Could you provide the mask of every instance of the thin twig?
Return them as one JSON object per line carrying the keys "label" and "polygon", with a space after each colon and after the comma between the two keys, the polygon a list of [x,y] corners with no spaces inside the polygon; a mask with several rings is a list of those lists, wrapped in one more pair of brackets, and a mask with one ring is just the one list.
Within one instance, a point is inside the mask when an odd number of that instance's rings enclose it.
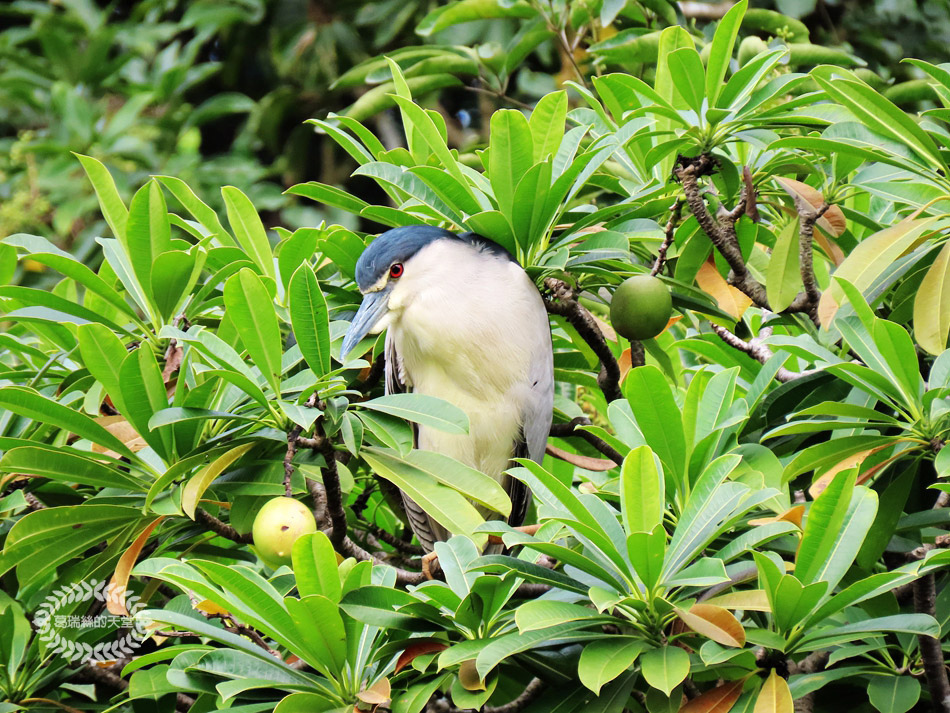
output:
{"label": "thin twig", "polygon": [[[762,340],[771,334],[770,328],[763,328],[762,336],[754,338],[747,342],[723,327],[714,323],[710,323],[713,330],[725,343],[734,348],[747,354],[763,364],[769,361],[774,355],[771,349]],[[796,372],[780,366],[775,375],[776,380],[785,383],[817,372],[821,369],[813,369]]]}
{"label": "thin twig", "polygon": [[658,250],[657,255],[650,273],[651,276],[655,276],[660,273],[665,265],[667,252],[669,248],[673,243],[675,238],[675,230],[680,220],[683,203],[683,198],[678,198],[670,209],[672,214],[665,227],[665,237]]}
{"label": "thin twig", "polygon": [[250,533],[244,534],[239,533],[231,526],[215,517],[205,510],[198,507],[195,512],[195,521],[203,525],[208,529],[225,538],[241,544],[248,544],[252,542],[252,537]]}
{"label": "thin twig", "polygon": [[376,564],[390,566],[396,571],[397,582],[404,585],[415,584],[419,584],[426,580],[425,575],[421,572],[412,572],[393,566],[389,563],[359,546],[348,537],[344,537],[338,549],[344,555],[353,557],[358,560],[363,561],[370,561]]}
{"label": "thin twig", "polygon": [[326,505],[326,511],[329,518],[330,530],[328,535],[335,548],[339,548],[347,534],[347,521],[337,467],[335,450],[332,443],[323,432],[322,423],[318,422],[316,428],[315,440],[317,448],[324,458],[325,464],[321,469]]}
{"label": "thin twig", "polygon": [[546,278],[544,284],[550,293],[544,300],[547,311],[552,314],[564,317],[591,348],[600,359],[602,367],[597,381],[607,401],[612,401],[623,397],[619,387],[620,377],[620,369],[616,359],[607,344],[603,334],[592,316],[574,297],[573,291],[564,281],[553,278]]}
{"label": "thin twig", "polygon": [[571,437],[580,437],[618,466],[622,464],[624,458],[622,454],[605,441],[587,430],[580,430],[579,426],[591,425],[591,421],[585,417],[578,417],[565,424],[552,424],[549,432],[550,436],[562,438]]}

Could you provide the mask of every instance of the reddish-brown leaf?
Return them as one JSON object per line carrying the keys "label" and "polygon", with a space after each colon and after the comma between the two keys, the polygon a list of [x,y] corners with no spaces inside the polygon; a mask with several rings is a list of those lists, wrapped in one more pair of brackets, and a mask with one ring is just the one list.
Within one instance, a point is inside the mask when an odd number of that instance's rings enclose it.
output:
{"label": "reddish-brown leaf", "polygon": [[440,652],[446,649],[449,646],[444,642],[433,640],[422,640],[413,643],[403,650],[398,659],[393,673],[397,673],[407,666],[417,657],[424,654]]}
{"label": "reddish-brown leaf", "polygon": [[679,709],[679,713],[728,713],[741,695],[745,679],[730,681],[708,691],[689,701]]}

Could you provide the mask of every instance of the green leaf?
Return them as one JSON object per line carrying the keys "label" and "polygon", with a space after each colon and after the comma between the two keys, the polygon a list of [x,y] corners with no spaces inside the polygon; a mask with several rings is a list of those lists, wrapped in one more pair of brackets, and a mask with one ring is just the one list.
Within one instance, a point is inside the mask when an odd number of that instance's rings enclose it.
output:
{"label": "green leaf", "polygon": [[337,562],[337,556],[327,536],[322,531],[299,537],[294,543],[292,550],[293,567],[298,590],[301,596],[321,595],[338,604],[342,596],[342,587]]}
{"label": "green leaf", "polygon": [[51,425],[77,435],[90,441],[129,458],[136,463],[140,462],[137,456],[123,443],[105,428],[86,415],[48,398],[29,388],[13,385],[0,387],[0,409],[7,409],[19,415],[47,425]]}
{"label": "green leaf", "polygon": [[541,646],[543,642],[555,640],[569,633],[593,625],[594,621],[577,621],[557,625],[550,628],[515,634],[508,634],[497,637],[481,650],[476,658],[476,670],[483,680],[492,669],[505,659],[516,654]]}
{"label": "green leaf", "polygon": [[147,296],[152,296],[152,265],[157,257],[170,249],[171,243],[170,225],[164,197],[157,181],[153,180],[149,181],[136,192],[130,204],[126,229],[126,242],[130,262],[138,282],[146,291]]}
{"label": "green leaf", "polygon": [[603,616],[593,609],[577,604],[541,599],[524,602],[515,611],[515,621],[521,633],[543,629],[564,623],[589,619],[594,620],[602,620]]}
{"label": "green leaf", "polygon": [[243,344],[251,358],[271,387],[275,395],[280,396],[281,358],[282,354],[280,330],[270,295],[258,276],[250,268],[243,268],[240,272],[228,279],[223,291],[225,307],[237,330]]}
{"label": "green leaf", "polygon": [[768,300],[773,311],[780,312],[787,308],[795,298],[801,286],[799,263],[798,220],[793,220],[784,227],[776,238],[766,273],[766,287]]}
{"label": "green leaf", "polygon": [[324,663],[331,672],[338,675],[346,664],[346,633],[337,603],[322,595],[313,594],[299,598],[287,597],[284,602],[296,628],[292,633],[296,639],[307,642],[307,649],[316,660]]}
{"label": "green leaf", "polygon": [[297,195],[308,198],[322,204],[339,208],[357,215],[370,204],[342,189],[314,181],[297,184],[286,190],[285,194]]}
{"label": "green leaf", "polygon": [[507,217],[513,215],[514,209],[515,193],[518,183],[531,167],[534,153],[533,141],[528,121],[522,112],[512,109],[501,109],[492,114],[490,122],[490,143],[488,163],[488,175],[500,212]]}
{"label": "green leaf", "polygon": [[215,236],[222,245],[236,246],[235,241],[224,227],[215,211],[200,199],[184,181],[174,177],[158,175],[154,177],[163,184],[202,226],[211,235]]}
{"label": "green leaf", "polygon": [[688,675],[690,671],[690,664],[689,655],[681,648],[671,645],[666,645],[661,648],[648,650],[640,656],[640,664],[642,673],[645,679],[652,687],[662,691],[668,696]]}
{"label": "green leaf", "polygon": [[[914,301],[913,319],[915,340],[924,349],[935,356],[945,351],[950,330],[950,241],[942,248],[921,282]],[[894,680],[906,680],[902,678]]]}
{"label": "green leaf", "polygon": [[880,713],[906,713],[916,705],[921,693],[920,681],[908,675],[903,676],[874,676],[868,686],[868,696],[871,703]]}
{"label": "green leaf", "polygon": [[862,82],[843,78],[830,79],[835,68],[829,67],[820,67],[812,71],[811,76],[832,100],[839,102],[846,107],[871,130],[908,146],[933,168],[939,171],[946,171],[946,164],[929,134],[924,130],[906,113],[875,90]]}
{"label": "green leaf", "polygon": [[809,508],[804,526],[801,544],[796,558],[795,575],[805,585],[819,580],[828,558],[840,543],[842,529],[854,491],[857,475],[856,469],[850,469],[835,477]]}
{"label": "green leaf", "polygon": [[289,308],[292,326],[302,354],[308,365],[318,378],[323,377],[331,369],[329,318],[326,300],[312,269],[308,263],[300,266],[294,273],[288,287]]}
{"label": "green leaf", "polygon": [[211,483],[229,467],[254,447],[257,443],[251,442],[232,448],[201,469],[198,473],[191,477],[182,489],[181,504],[182,509],[190,518],[194,519],[197,505],[204,492]]}
{"label": "green leaf", "polygon": [[705,69],[698,53],[693,47],[683,47],[670,53],[667,59],[669,70],[676,90],[690,108],[695,111],[697,115],[701,114],[704,97],[704,89]]}
{"label": "green leaf", "polygon": [[[418,453],[428,453],[423,459],[431,461],[442,461],[443,466],[447,464],[451,471],[437,473],[440,478],[445,479],[447,475],[454,480],[468,480],[466,489],[471,489],[476,481],[465,477],[477,472],[446,456],[424,451],[414,451],[405,458],[399,457],[396,453],[377,448],[366,448],[360,454],[377,474],[391,482],[404,492],[431,517],[454,534],[465,534],[470,536],[483,519],[476,510],[459,491],[436,479],[436,473],[428,471],[428,467],[420,467]],[[431,462],[423,465],[431,467]]]}
{"label": "green leaf", "polygon": [[128,354],[122,364],[120,371],[120,380],[125,410],[123,414],[138,434],[167,462],[172,462],[174,451],[172,429],[165,427],[150,431],[148,424],[153,414],[167,407],[168,403],[166,388],[157,362],[150,346],[146,343]]}
{"label": "green leaf", "polygon": [[732,7],[723,17],[716,29],[706,70],[705,94],[710,107],[715,107],[729,63],[732,58],[736,38],[748,5],[748,0],[742,0]]}
{"label": "green leaf", "polygon": [[150,274],[151,283],[150,288],[154,304],[164,321],[169,322],[184,302],[190,295],[204,265],[206,254],[202,251],[188,252],[173,250],[158,254],[154,259]]}
{"label": "green leaf", "polygon": [[107,168],[98,160],[89,156],[74,153],[82,165],[96,193],[102,213],[114,236],[126,245],[126,226],[129,216],[129,212],[118,193],[113,179]]}
{"label": "green leaf", "polygon": [[262,222],[253,204],[247,196],[237,188],[230,186],[225,186],[221,190],[225,203],[229,222],[238,242],[247,254],[260,269],[261,275],[276,279],[271,248]]}
{"label": "green leaf", "polygon": [[143,491],[146,486],[145,481],[76,452],[43,444],[32,446],[16,447],[6,451],[0,459],[0,472],[15,473],[35,475],[70,484],[75,483],[102,488],[122,488],[136,492]]}
{"label": "green leaf", "polygon": [[457,206],[466,213],[473,213],[478,211],[480,207],[468,182],[460,167],[459,163],[449,150],[443,137],[428,112],[409,98],[397,96],[394,99],[402,112],[425,143],[436,157],[442,167],[464,191],[459,197],[465,196],[463,205]]}
{"label": "green leaf", "polygon": [[114,405],[120,412],[124,411],[120,381],[120,368],[127,355],[127,349],[109,328],[99,324],[92,323],[80,326],[77,331],[80,351],[83,362],[94,378],[102,384],[106,392],[112,399]]}
{"label": "green leaf", "polygon": [[564,135],[568,104],[567,92],[563,90],[547,94],[538,101],[531,113],[528,122],[532,138],[533,152],[533,162],[536,164],[557,153]]}
{"label": "green leaf", "polygon": [[581,654],[578,665],[578,675],[581,683],[596,694],[599,694],[602,687],[630,668],[646,646],[645,641],[629,636],[616,636],[605,639],[595,640],[585,646]]}
{"label": "green leaf", "polygon": [[883,634],[899,632],[940,638],[940,625],[932,616],[925,614],[901,614],[868,619],[848,624],[824,628],[812,628],[800,642],[799,650],[804,651],[815,650]]}
{"label": "green leaf", "polygon": [[687,451],[683,429],[681,412],[674,399],[665,376],[659,369],[650,364],[630,371],[623,383],[623,390],[640,430],[646,441],[663,463],[665,472],[672,476],[676,482],[681,482],[685,475],[685,455]]}
{"label": "green leaf", "polygon": [[456,406],[440,398],[418,393],[407,392],[386,395],[358,404],[362,408],[366,408],[406,419],[447,433],[458,434],[468,434],[469,422],[466,413]]}
{"label": "green leaf", "polygon": [[650,532],[662,522],[665,505],[665,488],[662,468],[658,465],[656,457],[648,445],[632,449],[623,461],[620,480],[621,509],[624,526],[627,533]]}

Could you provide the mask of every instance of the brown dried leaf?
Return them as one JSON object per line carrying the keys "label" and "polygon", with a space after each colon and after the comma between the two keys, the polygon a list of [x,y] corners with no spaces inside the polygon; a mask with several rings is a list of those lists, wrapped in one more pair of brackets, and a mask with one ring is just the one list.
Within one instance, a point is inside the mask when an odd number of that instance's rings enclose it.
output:
{"label": "brown dried leaf", "polygon": [[[115,436],[134,452],[141,450],[147,446],[146,442],[123,416],[119,415],[112,416],[102,416],[95,418],[96,422]],[[98,444],[92,444],[92,451],[117,458],[121,458],[119,454]]]}
{"label": "brown dried leaf", "polygon": [[711,690],[707,691],[696,698],[689,701],[679,709],[679,713],[728,713],[741,695],[745,679],[727,682]]}
{"label": "brown dried leaf", "polygon": [[358,693],[357,698],[361,701],[375,706],[388,704],[391,698],[391,686],[388,678],[382,678],[370,687]]}
{"label": "brown dried leaf", "polygon": [[744,629],[736,617],[725,608],[707,603],[696,603],[687,611],[674,606],[675,611],[681,620],[692,630],[724,646],[737,647],[744,646],[746,638]]}
{"label": "brown dried leaf", "polygon": [[125,595],[131,570],[135,564],[150,535],[157,525],[163,520],[165,516],[159,516],[145,527],[145,528],[118,560],[115,572],[107,588],[106,607],[112,615],[125,617],[130,616],[125,604]]}
{"label": "brown dried leaf", "polygon": [[809,488],[809,493],[813,498],[817,498],[827,487],[838,473],[860,465],[870,455],[890,446],[892,444],[886,444],[869,449],[861,451],[845,458],[833,466],[819,477]]}
{"label": "brown dried leaf", "polygon": [[424,640],[415,642],[405,648],[397,660],[394,673],[397,673],[412,662],[417,657],[424,654],[440,652],[449,647],[444,642],[433,640]]}

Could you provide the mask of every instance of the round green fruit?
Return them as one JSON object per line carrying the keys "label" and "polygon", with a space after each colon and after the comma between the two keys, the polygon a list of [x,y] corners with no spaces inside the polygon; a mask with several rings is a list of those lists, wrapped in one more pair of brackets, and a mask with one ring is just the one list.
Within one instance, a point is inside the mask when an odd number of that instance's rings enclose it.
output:
{"label": "round green fruit", "polygon": [[672,313],[672,298],[669,290],[660,278],[648,275],[638,275],[628,279],[619,286],[614,293],[610,308],[610,317],[611,323],[618,334],[632,340],[641,340],[655,337],[666,328]]}
{"label": "round green fruit", "polygon": [[316,532],[317,528],[313,514],[307,507],[297,500],[287,497],[276,497],[265,503],[255,518],[252,529],[253,541],[259,555],[265,563],[273,567],[291,564],[291,552],[293,544],[299,537],[305,534]]}
{"label": "round green fruit", "polygon": [[762,53],[768,51],[768,45],[759,36],[751,35],[744,38],[739,45],[738,56],[738,63],[740,68]]}

